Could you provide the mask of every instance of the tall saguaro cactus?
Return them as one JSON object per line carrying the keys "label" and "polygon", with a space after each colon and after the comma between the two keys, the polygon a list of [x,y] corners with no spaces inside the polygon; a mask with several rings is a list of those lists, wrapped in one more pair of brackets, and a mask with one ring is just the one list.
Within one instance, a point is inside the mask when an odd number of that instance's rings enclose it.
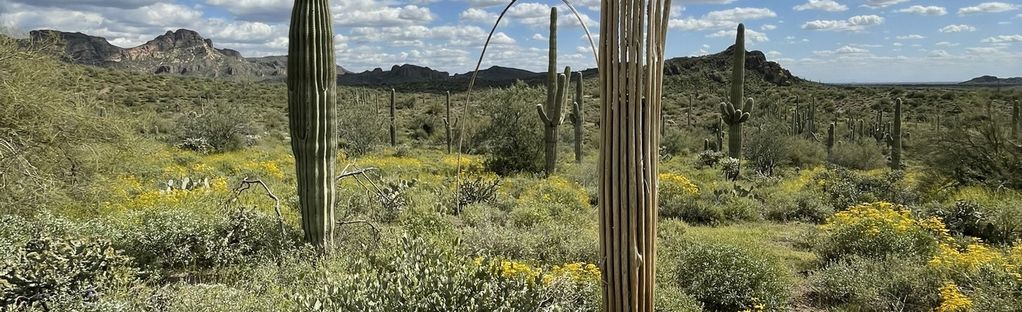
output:
{"label": "tall saguaro cactus", "polygon": [[556,168],[558,137],[558,128],[564,121],[563,107],[566,102],[568,85],[571,72],[570,67],[566,67],[563,74],[557,74],[557,8],[552,6],[550,20],[549,49],[547,90],[547,99],[546,104],[538,104],[537,109],[544,126],[545,174],[552,175]]}
{"label": "tall saguaro cactus", "polygon": [[901,158],[902,148],[902,99],[898,98],[895,102],[895,107],[893,124],[890,131],[891,162],[890,165],[891,169],[898,170],[902,168]]}
{"label": "tall saguaro cactus", "polygon": [[305,240],[325,251],[329,250],[333,242],[335,193],[335,165],[337,144],[336,111],[336,71],[332,24],[328,0],[296,0],[293,8],[289,33],[289,47],[287,75],[289,124],[292,148],[296,164],[299,206]]}
{"label": "tall saguaro cactus", "polygon": [[742,123],[746,122],[750,118],[754,103],[751,98],[747,99],[744,98],[744,79],[745,61],[744,24],[739,24],[737,31],[736,42],[734,46],[733,69],[731,82],[730,103],[720,103],[720,109],[722,118],[728,125],[728,151],[729,157],[736,158],[741,158],[742,140]]}
{"label": "tall saguaro cactus", "polygon": [[1012,106],[1011,125],[1011,133],[1012,139],[1018,140],[1022,134],[1019,133],[1020,129],[1020,123],[1022,123],[1022,112],[1020,112],[1020,104],[1018,100],[1014,101]]}
{"label": "tall saguaro cactus", "polygon": [[575,89],[574,102],[572,106],[571,120],[574,127],[574,134],[575,140],[574,145],[576,163],[581,163],[583,159],[584,118],[583,88],[582,73],[580,72],[575,73]]}
{"label": "tall saguaro cactus", "polygon": [[396,91],[392,88],[390,93],[389,116],[389,131],[390,145],[393,147],[397,145],[396,116]]}
{"label": "tall saguaro cactus", "polygon": [[446,112],[446,116],[443,121],[445,126],[447,154],[452,153],[452,125],[453,121],[451,118],[451,110],[450,91],[447,91],[445,101]]}
{"label": "tall saguaro cactus", "polygon": [[627,311],[653,312],[656,248],[658,170],[663,73],[665,40],[671,0],[602,0],[598,66],[600,79],[601,137],[599,169],[600,173],[600,192],[599,196],[603,310],[612,312]]}

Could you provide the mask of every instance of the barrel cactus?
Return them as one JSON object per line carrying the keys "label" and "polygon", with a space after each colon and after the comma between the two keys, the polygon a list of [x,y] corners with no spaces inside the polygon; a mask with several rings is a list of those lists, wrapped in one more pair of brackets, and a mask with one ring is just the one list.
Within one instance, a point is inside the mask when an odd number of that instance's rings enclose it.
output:
{"label": "barrel cactus", "polygon": [[323,250],[328,250],[333,243],[335,192],[334,178],[337,149],[336,90],[336,68],[329,0],[295,0],[290,24],[288,64],[287,69],[288,111],[292,151],[295,159],[297,178],[297,196],[305,240]]}

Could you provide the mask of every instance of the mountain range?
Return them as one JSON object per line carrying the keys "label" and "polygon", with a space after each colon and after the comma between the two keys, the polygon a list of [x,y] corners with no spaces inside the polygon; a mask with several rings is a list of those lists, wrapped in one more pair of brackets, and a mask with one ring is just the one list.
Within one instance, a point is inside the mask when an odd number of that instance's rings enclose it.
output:
{"label": "mountain range", "polygon": [[[286,56],[273,56],[246,58],[236,50],[216,48],[212,41],[191,30],[180,29],[167,32],[137,47],[123,48],[112,45],[107,39],[91,35],[50,30],[30,31],[29,38],[32,42],[47,41],[55,42],[53,51],[68,62],[91,66],[156,74],[263,80],[272,79],[282,79],[286,74]],[[427,90],[463,90],[473,73],[453,74],[418,65],[405,64],[392,66],[389,70],[377,69],[357,73],[351,72],[338,65],[338,82],[343,85],[356,86],[390,87],[400,89]],[[727,80],[725,70],[729,67],[732,47],[720,53],[696,57],[684,57],[667,60],[665,66],[665,75],[670,76],[690,75],[694,71],[701,73],[697,78],[720,82]],[[789,85],[802,81],[775,62],[769,61],[761,51],[751,51],[747,53],[746,68],[752,76],[774,85]],[[546,74],[514,68],[495,66],[479,71],[476,85],[482,87],[506,86],[520,80],[532,84],[544,83]],[[582,71],[584,77],[596,77],[595,68]]]}

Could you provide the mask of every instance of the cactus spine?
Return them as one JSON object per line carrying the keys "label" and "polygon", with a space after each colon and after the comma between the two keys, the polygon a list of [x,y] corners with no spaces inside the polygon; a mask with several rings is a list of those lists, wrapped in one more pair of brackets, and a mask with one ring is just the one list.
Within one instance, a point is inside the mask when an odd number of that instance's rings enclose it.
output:
{"label": "cactus spine", "polygon": [[557,64],[557,8],[552,6],[550,20],[549,49],[547,90],[547,104],[537,104],[537,110],[544,124],[545,174],[552,175],[556,168],[558,136],[558,128],[564,121],[563,107],[567,98],[568,78],[571,73],[570,67],[566,67],[563,74],[558,74],[556,70]]}
{"label": "cactus spine", "polygon": [[579,73],[575,73],[575,89],[574,102],[572,108],[571,120],[574,126],[574,132],[575,140],[574,144],[575,156],[576,163],[581,163],[583,159],[583,152],[584,120],[583,92],[582,88],[583,86],[582,75],[580,71]]}
{"label": "cactus spine", "polygon": [[601,137],[599,170],[600,180],[599,212],[600,216],[600,256],[603,311],[654,312],[658,190],[659,132],[662,106],[665,40],[670,9],[670,0],[601,0],[601,12],[617,12],[601,15],[598,71],[600,76]]}
{"label": "cactus spine", "polygon": [[389,116],[389,131],[390,143],[392,147],[397,146],[396,119],[396,91],[392,88],[390,93]]}
{"label": "cactus spine", "polygon": [[890,129],[891,157],[891,169],[898,170],[902,168],[901,158],[902,146],[902,99],[898,98],[895,102],[895,108],[893,124]]}
{"label": "cactus spine", "polygon": [[333,243],[335,192],[335,163],[337,151],[336,106],[336,71],[332,24],[328,0],[296,0],[293,8],[289,33],[289,47],[287,75],[289,124],[292,149],[296,163],[299,207],[305,240],[324,251],[329,251]]}
{"label": "cactus spine", "polygon": [[446,142],[447,153],[449,154],[452,153],[452,129],[451,110],[450,91],[446,91],[445,106],[446,116],[443,121],[445,126]]}
{"label": "cactus spine", "polygon": [[[744,24],[739,24],[737,31],[736,42],[734,46],[733,67],[731,84],[730,103],[720,103],[720,110],[723,121],[729,125],[728,134],[728,153],[731,158],[741,158],[742,140],[742,123],[746,122],[749,118],[754,105],[753,99],[744,99],[744,73],[745,61]],[[740,106],[744,103],[744,107]]]}

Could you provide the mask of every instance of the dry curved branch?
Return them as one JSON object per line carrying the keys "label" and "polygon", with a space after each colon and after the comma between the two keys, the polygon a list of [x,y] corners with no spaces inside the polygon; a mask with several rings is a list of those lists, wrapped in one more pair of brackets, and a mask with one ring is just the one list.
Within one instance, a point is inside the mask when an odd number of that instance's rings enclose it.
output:
{"label": "dry curved branch", "polygon": [[268,197],[274,201],[274,208],[278,221],[281,242],[286,238],[286,232],[280,206],[280,200],[270,189],[266,183],[258,179],[249,179],[247,178],[242,180],[236,188],[232,192],[232,196],[225,200],[224,204],[224,208],[227,209],[231,203],[237,200],[243,192],[251,188],[252,185],[257,185],[261,186]]}

